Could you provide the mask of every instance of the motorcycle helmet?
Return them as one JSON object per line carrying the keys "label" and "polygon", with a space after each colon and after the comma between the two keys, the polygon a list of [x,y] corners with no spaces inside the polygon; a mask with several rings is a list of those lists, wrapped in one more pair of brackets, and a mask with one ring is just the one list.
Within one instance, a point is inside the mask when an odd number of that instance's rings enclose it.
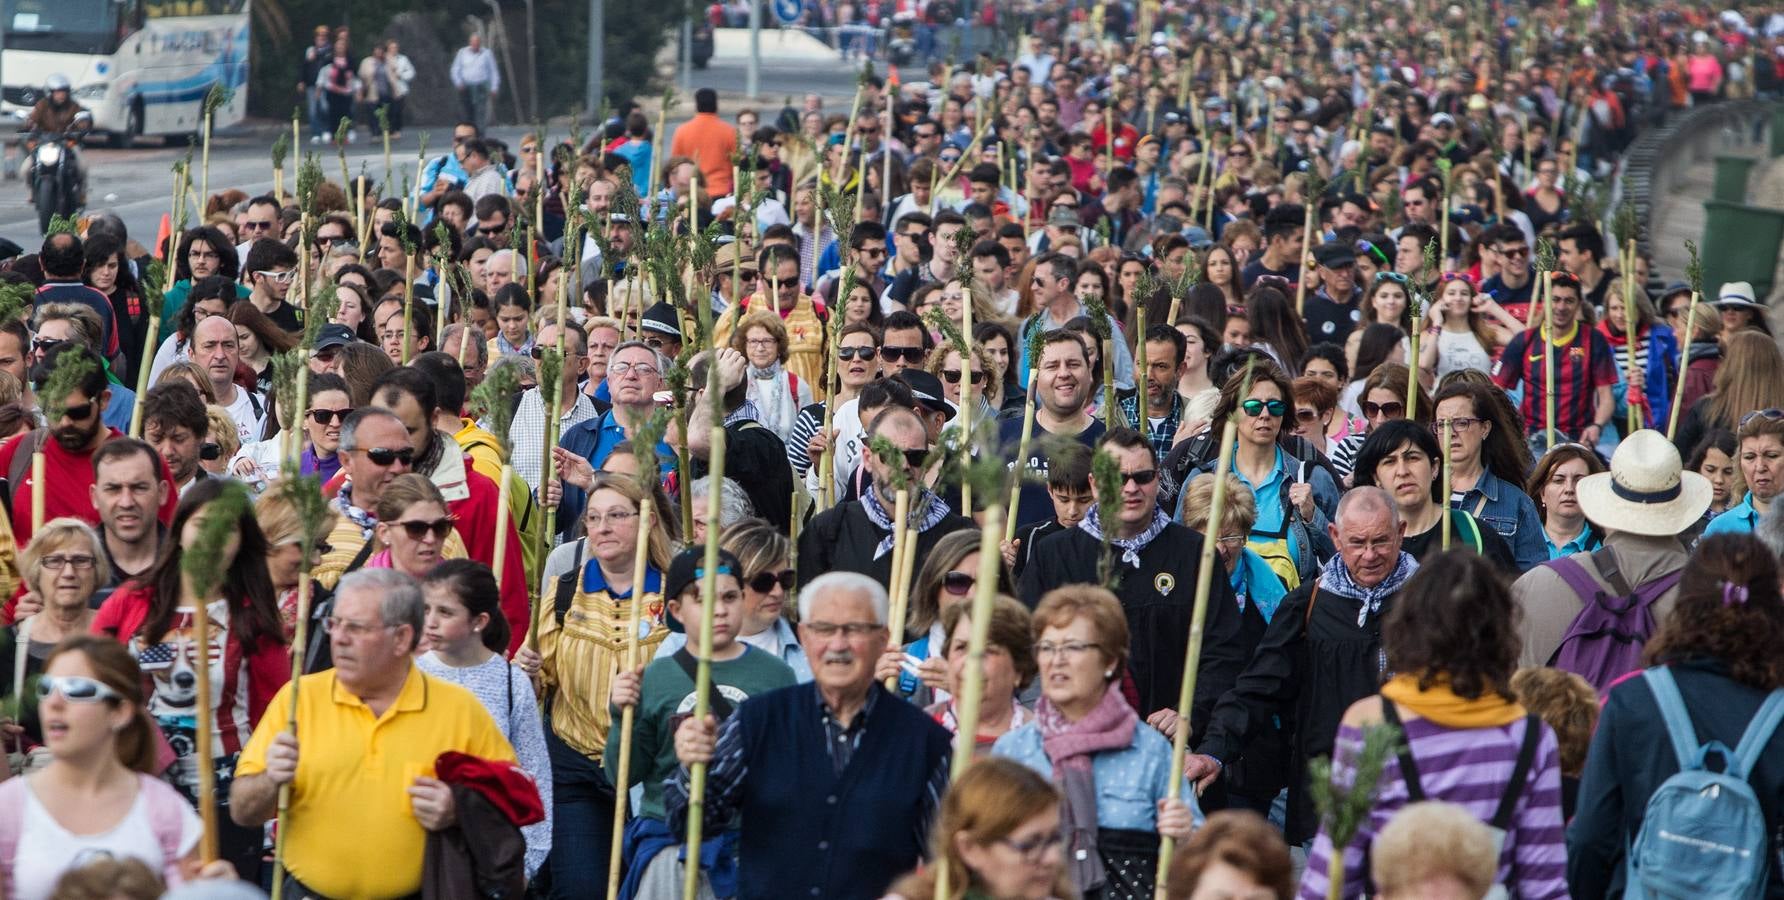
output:
{"label": "motorcycle helmet", "polygon": [[70,82],[66,76],[59,74],[52,74],[46,80],[45,88],[47,92],[68,91],[72,88]]}

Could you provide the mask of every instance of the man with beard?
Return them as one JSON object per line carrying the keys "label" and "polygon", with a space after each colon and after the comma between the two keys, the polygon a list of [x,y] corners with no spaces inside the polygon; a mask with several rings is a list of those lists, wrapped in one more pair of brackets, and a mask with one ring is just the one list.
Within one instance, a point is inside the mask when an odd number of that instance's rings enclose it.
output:
{"label": "man with beard", "polygon": [[208,428],[206,409],[203,399],[192,385],[178,378],[152,388],[145,397],[143,411],[144,421],[143,436],[156,450],[171,470],[176,493],[181,496],[200,479],[212,477],[200,464]]}
{"label": "man with beard", "polygon": [[[1184,400],[1177,388],[1185,371],[1187,345],[1185,336],[1174,327],[1162,323],[1150,326],[1144,338],[1147,357],[1145,424],[1144,431],[1156,456],[1162,459],[1172,448],[1185,408]],[[1142,420],[1137,394],[1120,399],[1119,404],[1127,422],[1139,427]]]}
{"label": "man with beard", "polygon": [[[407,429],[409,446],[414,448],[412,470],[427,476],[440,490],[455,521],[454,530],[463,542],[468,558],[494,567],[500,490],[495,482],[467,465],[464,453],[450,434],[433,427],[438,398],[431,377],[410,366],[386,371],[372,386],[372,400],[390,411]],[[504,558],[503,570],[497,574],[501,589],[501,606],[512,627],[509,652],[519,648],[529,624],[528,592],[516,524],[512,520],[505,524],[507,546],[513,549]]]}
{"label": "man with beard", "polygon": [[[1106,429],[1105,424],[1087,413],[1091,375],[1085,345],[1075,333],[1060,328],[1043,334],[1037,377],[1037,407],[1026,459],[1013,461],[1029,470],[1021,488],[1018,508],[1015,516],[1018,526],[1039,522],[1050,517],[1052,508],[1046,489],[1050,440],[1075,440],[1087,446],[1094,446]],[[1013,459],[1020,442],[1023,422],[1021,418],[1011,417],[999,421],[1000,443]]]}
{"label": "man with beard", "polygon": [[[799,564],[810,572],[850,571],[868,575],[884,584],[890,581],[896,486],[895,470],[875,453],[865,450],[863,462],[872,481],[859,499],[843,501],[813,518],[800,535],[798,553]],[[972,521],[953,512],[946,502],[927,488],[923,465],[929,446],[927,432],[920,416],[907,407],[891,406],[878,413],[869,424],[868,441],[877,436],[888,438],[901,452],[906,483],[916,486],[911,496],[908,523],[918,530],[915,564],[920,571],[924,559],[937,542],[948,533],[974,527]]]}
{"label": "man with beard", "polygon": [[[71,343],[53,346],[30,372],[34,388],[41,398],[44,385],[64,354],[78,354],[88,366],[78,384],[62,399],[62,415],[47,426],[15,436],[0,447],[0,471],[7,478],[12,528],[17,547],[27,546],[33,533],[32,496],[37,486],[32,476],[32,455],[40,450],[45,454],[44,484],[56,486],[44,494],[44,521],[70,515],[96,526],[101,520],[89,492],[95,480],[91,457],[105,442],[125,435],[102,424],[103,412],[111,397],[101,359],[90,349]],[[161,502],[156,516],[164,523],[170,522],[178,499],[171,490]],[[166,484],[173,484],[172,471],[163,463],[159,465],[159,476]]]}
{"label": "man with beard", "polygon": [[[1118,463],[1122,482],[1111,519],[1103,519],[1103,498],[1093,477],[1090,486],[1096,501],[1076,527],[1041,538],[1018,584],[1018,596],[1032,608],[1051,589],[1071,583],[1102,583],[1098,570],[1106,539],[1112,552],[1111,585],[1127,614],[1130,636],[1129,683],[1122,686],[1133,706],[1169,736],[1177,728],[1175,708],[1187,653],[1182,636],[1188,632],[1193,614],[1194,587],[1204,536],[1172,520],[1156,505],[1159,485],[1157,460],[1147,439],[1134,429],[1119,427],[1106,432],[1096,450]],[[1231,687],[1248,658],[1245,651],[1261,637],[1266,623],[1253,603],[1241,608],[1234,600],[1227,578],[1213,579],[1198,674],[1193,733],[1201,734],[1214,703]]]}

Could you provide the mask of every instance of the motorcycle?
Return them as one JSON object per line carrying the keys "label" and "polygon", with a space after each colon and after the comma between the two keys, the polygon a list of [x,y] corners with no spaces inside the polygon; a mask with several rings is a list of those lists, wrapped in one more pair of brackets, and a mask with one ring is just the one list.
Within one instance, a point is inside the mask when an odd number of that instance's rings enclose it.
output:
{"label": "motorcycle", "polygon": [[[37,209],[41,231],[47,233],[53,216],[72,217],[81,205],[81,186],[85,181],[78,149],[87,132],[85,128],[75,128],[59,133],[32,131],[25,136],[25,145],[30,156],[30,185],[31,199]],[[84,110],[75,117],[75,125],[91,125],[91,114]]]}

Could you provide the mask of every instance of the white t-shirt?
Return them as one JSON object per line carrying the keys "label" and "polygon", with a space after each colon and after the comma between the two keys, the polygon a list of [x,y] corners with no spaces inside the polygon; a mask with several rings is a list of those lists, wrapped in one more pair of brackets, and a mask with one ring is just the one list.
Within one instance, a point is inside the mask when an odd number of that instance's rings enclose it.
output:
{"label": "white t-shirt", "polygon": [[240,443],[244,445],[260,441],[263,437],[266,414],[266,401],[256,393],[236,385],[236,399],[226,407],[231,418],[236,424]]}
{"label": "white t-shirt", "polygon": [[[22,826],[13,864],[13,881],[6,886],[12,900],[43,900],[50,896],[62,875],[97,858],[135,857],[160,876],[170,861],[165,858],[161,841],[154,832],[146,791],[158,788],[174,793],[172,788],[160,783],[151,785],[148,776],[142,776],[143,784],[127,815],[113,827],[98,834],[76,835],[67,830],[51,816],[30,787],[26,787]],[[178,845],[182,859],[196,847],[202,833],[202,822],[197,813],[175,794],[181,813],[181,834]]]}

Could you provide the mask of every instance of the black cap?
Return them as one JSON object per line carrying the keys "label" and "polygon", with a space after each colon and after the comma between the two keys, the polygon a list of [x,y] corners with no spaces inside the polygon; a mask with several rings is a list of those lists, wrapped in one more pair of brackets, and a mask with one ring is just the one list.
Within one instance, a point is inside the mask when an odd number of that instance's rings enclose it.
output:
{"label": "black cap", "polygon": [[[678,598],[689,587],[697,584],[704,576],[704,546],[693,546],[681,551],[672,560],[663,584],[664,614],[666,623],[671,631],[682,632],[686,629],[668,610],[667,601]],[[743,572],[741,564],[732,553],[720,547],[718,551],[718,574],[732,574],[741,584]]]}
{"label": "black cap", "polygon": [[1353,265],[1357,262],[1354,248],[1350,245],[1338,242],[1327,242],[1318,246],[1314,251],[1314,257],[1320,266],[1326,268],[1340,268]]}
{"label": "black cap", "polygon": [[668,302],[658,302],[644,311],[641,326],[643,330],[653,332],[671,337],[678,341],[683,339],[678,318],[673,307]]}
{"label": "black cap", "polygon": [[336,348],[355,342],[357,338],[353,331],[346,326],[336,323],[330,323],[323,326],[319,331],[315,340],[314,349],[318,351]]}
{"label": "black cap", "polygon": [[913,396],[920,404],[933,411],[942,412],[951,417],[957,413],[956,407],[946,399],[941,382],[935,375],[916,369],[906,369],[895,376],[909,386]]}

